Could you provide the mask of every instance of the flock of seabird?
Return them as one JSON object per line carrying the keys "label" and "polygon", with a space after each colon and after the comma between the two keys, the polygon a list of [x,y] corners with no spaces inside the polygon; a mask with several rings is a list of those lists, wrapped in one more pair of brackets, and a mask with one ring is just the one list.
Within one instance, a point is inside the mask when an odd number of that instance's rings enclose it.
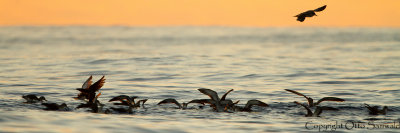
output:
{"label": "flock of seabird", "polygon": [[[84,83],[81,88],[77,88],[79,94],[73,99],[85,101],[78,106],[74,109],[84,108],[88,108],[91,112],[96,113],[102,113],[109,114],[114,112],[119,113],[133,113],[133,109],[138,108],[144,108],[145,104],[148,99],[138,99],[138,96],[134,96],[120,95],[112,98],[107,102],[113,102],[114,105],[118,105],[119,107],[104,108],[104,104],[102,104],[97,98],[102,94],[99,91],[105,83],[105,78],[104,76],[92,85],[92,76],[90,76]],[[226,98],[229,93],[233,91],[233,89],[229,90],[220,98],[216,92],[210,89],[201,88],[197,90],[206,95],[210,98],[208,99],[196,99],[186,102],[179,103],[176,99],[170,98],[161,101],[156,105],[169,104],[175,104],[177,108],[183,110],[188,109],[188,105],[192,103],[201,104],[200,108],[204,107],[205,105],[209,105],[213,111],[220,112],[227,112],[231,113],[239,111],[251,112],[253,106],[269,107],[269,105],[259,100],[254,99],[249,101],[243,106],[238,106],[239,100],[234,102],[230,99]],[[293,90],[285,89],[287,91],[303,97],[308,101],[308,104],[303,104],[294,100],[294,103],[303,107],[307,110],[306,117],[319,117],[323,110],[339,110],[332,107],[322,106],[318,106],[321,102],[328,101],[340,102],[344,102],[345,100],[340,98],[334,97],[325,97],[315,102],[312,98]],[[44,106],[45,106],[44,110],[63,111],[70,111],[71,109],[64,103],[60,104],[54,103],[49,103],[44,96],[37,97],[37,96],[33,94],[21,96],[27,101],[24,103],[36,103],[40,102]],[[369,110],[369,114],[374,115],[385,115],[389,107],[385,106],[381,109],[377,106],[372,107],[365,103],[365,107]],[[315,107],[314,112],[310,109]]]}

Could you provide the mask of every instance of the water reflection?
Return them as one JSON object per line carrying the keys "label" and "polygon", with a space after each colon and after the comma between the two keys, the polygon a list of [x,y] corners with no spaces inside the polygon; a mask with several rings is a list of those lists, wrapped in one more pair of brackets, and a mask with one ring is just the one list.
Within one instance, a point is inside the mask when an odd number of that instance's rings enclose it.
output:
{"label": "water reflection", "polygon": [[[183,28],[75,27],[1,27],[0,73],[0,129],[4,132],[155,132],[199,132],[203,131],[230,132],[252,131],[256,132],[293,131],[311,131],[304,128],[305,123],[311,120],[321,120],[345,122],[349,120],[369,122],[363,119],[370,118],[395,119],[399,117],[398,83],[400,59],[398,29],[320,29],[308,28],[304,29],[246,28],[193,27]],[[100,100],[105,102],[114,96],[125,94],[149,98],[147,109],[135,110],[134,115],[113,114],[109,115],[87,113],[83,110],[71,112],[59,112],[43,111],[41,106],[36,104],[30,105],[23,104],[22,95],[32,93],[43,95],[49,100],[59,103],[65,102],[73,107],[78,106],[79,102],[72,99],[77,93],[74,89],[80,86],[89,75],[94,75],[96,79],[103,75],[107,77]],[[195,98],[208,98],[195,90],[200,87],[211,88],[221,93],[230,88],[236,89],[228,97],[232,99],[244,101],[258,99],[269,104],[270,108],[251,113],[244,112],[232,113],[214,113],[211,109],[197,110],[179,110],[157,107],[156,103],[165,98],[175,98],[179,101],[188,101]],[[327,105],[339,108],[339,112],[324,112],[321,118],[304,118],[304,108],[298,107],[293,103],[293,94],[288,93],[283,89],[293,89],[306,93],[311,97],[318,99],[328,95],[346,98],[346,103],[328,103]],[[387,105],[391,111],[385,116],[369,116],[367,111],[363,108],[363,103],[374,105]],[[364,129],[345,130],[337,129],[344,132],[358,132],[369,131]],[[177,31],[182,34],[170,34],[172,30]],[[393,131],[390,129],[380,129],[376,131]],[[62,34],[65,30],[72,34]]]}

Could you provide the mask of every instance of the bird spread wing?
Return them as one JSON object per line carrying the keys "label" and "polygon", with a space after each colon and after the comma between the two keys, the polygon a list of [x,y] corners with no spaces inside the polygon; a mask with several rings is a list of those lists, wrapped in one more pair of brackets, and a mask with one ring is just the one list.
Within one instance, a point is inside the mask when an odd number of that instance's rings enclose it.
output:
{"label": "bird spread wing", "polygon": [[91,87],[92,81],[92,74],[84,83],[82,86],[82,89],[89,89],[90,85]]}
{"label": "bird spread wing", "polygon": [[230,90],[224,94],[221,98],[221,100],[225,100],[226,96],[235,89],[232,89]]}
{"label": "bird spread wing", "polygon": [[307,106],[296,101],[293,102],[304,107],[307,111],[307,115],[305,116],[312,116],[313,113],[312,112],[308,106],[307,108]]}
{"label": "bird spread wing", "polygon": [[264,107],[268,107],[269,105],[261,101],[257,100],[249,100],[245,106],[244,108],[246,109],[250,109],[253,105],[256,105]]}
{"label": "bird spread wing", "polygon": [[89,87],[89,91],[90,90],[94,92],[98,91],[104,84],[105,82],[105,78],[104,77],[106,76],[104,76],[92,85]]}
{"label": "bird spread wing", "polygon": [[344,99],[333,97],[325,97],[319,100],[318,101],[315,105],[317,105],[322,102],[325,101],[332,101],[341,102],[346,101]]}
{"label": "bird spread wing", "polygon": [[213,104],[210,99],[196,99],[192,100],[186,104],[195,103],[197,103],[205,105],[206,103],[209,104]]}
{"label": "bird spread wing", "polygon": [[181,104],[174,99],[170,98],[166,99],[165,99],[158,103],[157,105],[163,104],[172,103],[176,104],[179,108],[182,108]]}
{"label": "bird spread wing", "polygon": [[323,6],[318,8],[313,11],[318,12],[325,10],[323,9],[325,9],[327,5],[325,5]]}
{"label": "bird spread wing", "polygon": [[297,95],[305,97],[307,99],[309,98],[303,94],[293,90],[287,89],[285,89],[285,90],[293,93]]}
{"label": "bird spread wing", "polygon": [[202,88],[201,88],[197,90],[201,91],[200,92],[204,94],[209,96],[212,100],[216,101],[220,101],[220,100],[217,93],[214,91],[210,89]]}

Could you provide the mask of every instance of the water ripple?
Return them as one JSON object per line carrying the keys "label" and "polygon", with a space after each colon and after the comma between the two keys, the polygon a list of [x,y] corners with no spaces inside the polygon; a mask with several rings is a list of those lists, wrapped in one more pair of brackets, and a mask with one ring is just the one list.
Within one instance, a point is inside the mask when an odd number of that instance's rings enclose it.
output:
{"label": "water ripple", "polygon": [[320,82],[315,82],[318,84],[376,84],[381,82],[375,81],[322,81]]}

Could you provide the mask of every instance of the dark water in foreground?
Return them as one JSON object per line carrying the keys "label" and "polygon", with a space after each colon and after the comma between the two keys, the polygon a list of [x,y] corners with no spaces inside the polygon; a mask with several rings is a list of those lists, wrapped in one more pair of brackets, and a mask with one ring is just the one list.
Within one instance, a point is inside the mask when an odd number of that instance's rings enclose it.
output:
{"label": "dark water in foreground", "polygon": [[[123,27],[0,27],[0,132],[211,132],[279,132],[318,131],[318,126],[337,124],[344,124],[336,128],[328,127],[327,130],[335,130],[341,132],[399,132],[400,110],[400,29],[346,28],[238,28],[216,27],[173,27],[145,28]],[[107,102],[111,97],[123,94],[149,99],[145,109],[136,109],[133,114],[100,114],[88,113],[83,108],[71,112],[43,111],[41,104],[24,104],[21,96],[25,94],[44,95],[50,102],[67,103],[70,108],[74,108],[82,102],[70,98],[77,94],[75,88],[80,87],[89,75],[94,75],[94,80],[98,80],[102,75],[106,75],[106,85],[101,89],[102,95],[99,99],[109,107],[114,105]],[[235,89],[227,98],[240,101],[243,106],[249,99],[257,99],[268,103],[271,107],[263,108],[254,108],[255,112],[216,113],[207,108],[198,110],[196,105],[190,105],[197,109],[182,110],[174,109],[173,105],[155,106],[160,100],[167,98],[175,98],[180,102],[186,102],[192,99],[208,98],[196,90],[201,87],[213,89],[221,94],[231,88]],[[293,100],[305,102],[304,98],[284,91],[284,89],[291,89],[300,91],[315,99],[319,99],[326,96],[342,97],[346,102],[325,102],[321,105],[339,108],[341,111],[327,111],[317,118],[302,117],[307,110],[294,104]],[[386,105],[390,109],[387,115],[373,116],[363,107],[364,103],[381,106]],[[393,125],[398,128],[383,127],[379,129],[372,129],[372,124]],[[375,122],[368,119],[382,119]]]}

